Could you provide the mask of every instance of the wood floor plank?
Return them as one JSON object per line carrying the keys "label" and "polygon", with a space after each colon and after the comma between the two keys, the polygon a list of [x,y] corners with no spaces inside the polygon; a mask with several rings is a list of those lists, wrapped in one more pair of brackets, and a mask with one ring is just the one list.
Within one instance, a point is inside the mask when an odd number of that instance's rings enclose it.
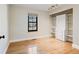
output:
{"label": "wood floor plank", "polygon": [[28,40],[19,42],[11,43],[7,51],[7,54],[27,54],[28,52],[28,47],[31,45],[36,45],[38,48],[38,52],[39,50],[40,54],[79,54],[79,50],[74,48],[72,48],[72,43],[68,42],[65,42],[58,40],[54,38],[42,38],[40,39],[32,40]]}

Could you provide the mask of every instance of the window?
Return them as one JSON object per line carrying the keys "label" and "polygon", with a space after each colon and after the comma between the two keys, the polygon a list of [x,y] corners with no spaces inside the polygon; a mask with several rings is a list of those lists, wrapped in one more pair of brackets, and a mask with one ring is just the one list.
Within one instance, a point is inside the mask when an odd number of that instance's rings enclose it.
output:
{"label": "window", "polygon": [[38,18],[36,14],[28,14],[28,32],[31,32],[39,30],[38,29]]}

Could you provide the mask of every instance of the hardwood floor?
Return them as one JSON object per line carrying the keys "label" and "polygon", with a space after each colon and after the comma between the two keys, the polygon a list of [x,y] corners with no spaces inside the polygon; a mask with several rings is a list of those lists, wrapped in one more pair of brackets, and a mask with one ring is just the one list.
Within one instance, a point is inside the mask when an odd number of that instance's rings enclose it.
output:
{"label": "hardwood floor", "polygon": [[38,52],[39,50],[40,54],[78,54],[79,52],[79,50],[74,48],[72,48],[72,43],[68,42],[64,42],[59,40],[57,40],[54,38],[40,38],[42,39],[31,40],[23,41],[19,42],[11,43],[8,49],[7,54],[27,54],[28,50],[28,46],[32,45],[36,45],[38,48]]}

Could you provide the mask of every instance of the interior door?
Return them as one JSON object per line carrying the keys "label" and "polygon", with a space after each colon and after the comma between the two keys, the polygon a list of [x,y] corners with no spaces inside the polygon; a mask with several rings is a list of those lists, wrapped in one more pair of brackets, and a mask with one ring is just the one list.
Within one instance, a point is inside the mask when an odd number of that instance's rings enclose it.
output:
{"label": "interior door", "polygon": [[6,4],[2,4],[2,6],[0,3],[0,54],[6,53],[7,48],[9,43],[8,42],[8,6]]}
{"label": "interior door", "polygon": [[66,25],[66,15],[64,14],[62,15],[60,15],[56,16],[56,39],[58,39],[64,41],[65,41],[65,37],[66,31],[65,33]]}

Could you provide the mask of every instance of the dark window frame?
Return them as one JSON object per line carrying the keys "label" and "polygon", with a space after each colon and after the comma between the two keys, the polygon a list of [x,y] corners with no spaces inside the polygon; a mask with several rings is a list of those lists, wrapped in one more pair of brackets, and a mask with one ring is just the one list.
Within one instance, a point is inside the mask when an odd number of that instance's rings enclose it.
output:
{"label": "dark window frame", "polygon": [[[38,31],[38,16],[36,15],[32,15],[34,16],[28,14],[28,26],[28,32],[33,32]],[[35,20],[36,18],[36,22],[31,21],[30,23],[29,19],[30,20],[29,16],[33,16],[32,17],[35,16],[36,16]],[[35,23],[37,24],[34,26],[33,24]],[[36,27],[36,29],[33,29],[34,28],[32,27]],[[32,29],[31,31],[29,28],[32,28]],[[29,25],[30,24],[31,24],[33,25],[32,26]]]}

